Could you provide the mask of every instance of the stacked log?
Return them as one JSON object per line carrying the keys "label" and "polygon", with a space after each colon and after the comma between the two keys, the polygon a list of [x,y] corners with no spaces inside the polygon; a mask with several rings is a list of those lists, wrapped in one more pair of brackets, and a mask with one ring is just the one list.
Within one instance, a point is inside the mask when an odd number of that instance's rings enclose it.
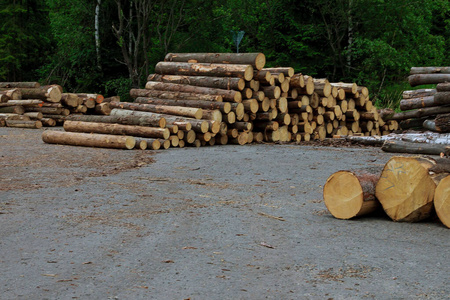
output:
{"label": "stacked log", "polygon": [[393,221],[402,222],[418,222],[434,216],[435,212],[444,225],[450,228],[450,200],[448,191],[450,191],[450,162],[446,159],[433,159],[425,157],[409,157],[395,156],[388,161],[381,172],[368,171],[340,171],[331,175],[324,186],[323,192],[325,205],[333,216],[339,219],[349,219],[373,212],[380,206]]}
{"label": "stacked log", "polygon": [[0,123],[10,127],[35,128],[40,128],[43,126],[52,127],[63,123],[66,117],[71,114],[94,114],[109,115],[110,111],[110,103],[116,101],[121,101],[116,96],[104,102],[104,97],[99,94],[87,94],[63,93],[63,88],[58,85],[41,86],[38,82],[0,82],[0,119],[7,121]]}

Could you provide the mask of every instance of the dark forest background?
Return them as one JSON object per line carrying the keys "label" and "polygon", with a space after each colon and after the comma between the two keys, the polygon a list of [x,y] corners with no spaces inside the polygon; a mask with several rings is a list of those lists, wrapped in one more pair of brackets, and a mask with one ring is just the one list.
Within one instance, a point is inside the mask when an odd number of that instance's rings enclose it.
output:
{"label": "dark forest background", "polygon": [[378,106],[395,107],[402,91],[409,88],[406,80],[411,66],[450,66],[450,5],[448,0],[339,0],[335,1],[317,0],[207,0],[42,0],[0,0],[0,81],[35,81],[60,84],[69,92],[97,92],[109,96],[118,94],[126,100],[130,87],[143,87],[148,74],[153,72],[155,64],[169,52],[237,52],[232,37],[232,31],[244,31],[245,35],[239,47],[240,52],[263,52],[267,59],[267,66],[291,66],[298,72],[335,81],[354,82],[369,87],[372,98]]}

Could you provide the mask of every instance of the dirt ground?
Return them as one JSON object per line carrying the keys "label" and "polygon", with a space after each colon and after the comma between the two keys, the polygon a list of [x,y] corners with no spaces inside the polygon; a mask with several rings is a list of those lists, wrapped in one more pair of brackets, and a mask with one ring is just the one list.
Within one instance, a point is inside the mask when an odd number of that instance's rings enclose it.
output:
{"label": "dirt ground", "polygon": [[98,149],[45,144],[41,139],[42,130],[0,128],[0,281],[0,299],[371,299],[450,299],[449,230],[435,219],[413,224],[392,222],[382,213],[351,220],[337,220],[328,213],[322,199],[323,184],[332,173],[342,169],[381,168],[392,155],[375,148],[347,147],[343,144],[331,146],[313,144],[301,145],[271,145],[221,146],[150,151]]}

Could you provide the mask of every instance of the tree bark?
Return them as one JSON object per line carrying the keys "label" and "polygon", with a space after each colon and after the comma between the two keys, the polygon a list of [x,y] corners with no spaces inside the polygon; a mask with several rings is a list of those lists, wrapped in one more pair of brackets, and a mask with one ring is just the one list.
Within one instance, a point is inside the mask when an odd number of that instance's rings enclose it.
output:
{"label": "tree bark", "polygon": [[110,116],[114,116],[119,118],[128,119],[136,119],[135,123],[136,122],[141,123],[140,126],[148,126],[159,127],[164,128],[166,124],[165,118],[160,114],[149,112],[137,111],[121,109],[112,109]]}
{"label": "tree bark", "polygon": [[117,124],[99,123],[93,122],[71,121],[66,120],[63,125],[65,130],[69,132],[100,133],[101,134],[124,135],[136,136],[140,137],[151,138],[161,138],[165,139],[169,138],[170,134],[169,129],[165,128],[160,128],[140,126],[127,125]]}
{"label": "tree bark", "polygon": [[436,185],[426,169],[417,157],[409,157],[395,156],[388,161],[385,166],[376,187],[376,196],[391,219],[395,221],[414,222],[420,221],[429,217],[433,210],[433,198]]}
{"label": "tree bark", "polygon": [[427,107],[431,107],[441,105],[437,103],[436,104],[435,97],[433,96],[429,96],[425,97],[415,98],[404,99],[400,101],[400,109],[403,111],[420,108]]}
{"label": "tree bark", "polygon": [[134,111],[126,111],[130,113],[123,116],[118,116],[88,115],[70,115],[66,117],[66,120],[75,121],[93,122],[102,123],[115,123],[128,125],[149,126],[156,127],[165,128],[166,124],[165,118],[160,116],[154,116],[145,114],[144,116],[141,115],[137,116],[130,114]]}
{"label": "tree bark", "polygon": [[402,120],[414,118],[419,118],[427,116],[431,116],[439,114],[450,113],[450,106],[439,106],[435,107],[423,108],[420,109],[397,113],[394,114],[390,117],[382,118],[386,121],[391,119],[394,120]]}
{"label": "tree bark", "polygon": [[25,113],[25,109],[23,106],[17,105],[12,106],[0,107],[0,113],[17,114],[21,115]]}
{"label": "tree bark", "polygon": [[287,77],[291,77],[294,76],[294,69],[291,67],[277,67],[275,68],[265,68],[262,70],[268,71],[272,74],[282,74]]}
{"label": "tree bark", "polygon": [[158,90],[136,89],[130,89],[130,96],[134,98],[141,97],[152,97],[166,99],[194,100],[198,100],[213,101],[222,102],[223,100],[222,96],[206,94],[190,93],[182,92],[164,91]]}
{"label": "tree bark", "polygon": [[437,84],[441,83],[448,82],[450,81],[450,74],[418,74],[414,75],[410,75],[408,78],[409,83],[412,87],[420,85],[431,84]]}
{"label": "tree bark", "polygon": [[435,191],[434,201],[434,205],[437,215],[440,220],[446,227],[450,228],[450,176],[447,176],[439,182]]}
{"label": "tree bark", "polygon": [[407,99],[416,98],[433,96],[436,92],[436,89],[420,89],[416,90],[412,90],[404,91],[402,94],[403,99]]}
{"label": "tree bark", "polygon": [[51,107],[27,107],[24,109],[28,112],[41,112],[44,114],[53,114],[58,115],[67,116],[70,114],[70,110],[65,108]]}
{"label": "tree bark", "polygon": [[11,106],[20,105],[26,107],[24,106],[42,107],[43,103],[45,103],[41,100],[33,99],[26,99],[22,100],[9,100],[8,102],[0,104],[0,106]]}
{"label": "tree bark", "polygon": [[191,93],[204,94],[213,95],[217,95],[222,96],[223,100],[226,101],[239,103],[242,102],[242,95],[239,91],[231,90],[218,89],[205,87],[201,87],[181,84],[165,83],[149,81],[146,85],[145,88],[149,90],[154,90],[169,91]]}
{"label": "tree bark", "polygon": [[304,76],[300,73],[296,74],[294,74],[290,79],[290,87],[291,89],[298,88],[304,88],[305,86],[305,81]]}
{"label": "tree bark", "polygon": [[179,62],[202,63],[227,64],[237,64],[250,65],[260,71],[264,67],[266,60],[264,53],[168,53],[165,57],[165,62]]}
{"label": "tree bark", "polygon": [[155,72],[159,74],[166,75],[179,75],[198,76],[196,75],[219,77],[234,77],[243,78],[249,82],[253,77],[253,67],[250,65],[226,64],[193,63],[175,62],[159,62],[155,68]]}
{"label": "tree bark", "polygon": [[450,150],[450,146],[441,144],[431,143],[411,142],[407,141],[393,140],[386,140],[383,145],[381,149],[386,152],[399,153],[421,154],[428,155],[440,155],[440,153],[448,153]]}
{"label": "tree bark", "polygon": [[118,135],[93,134],[85,133],[66,132],[56,131],[52,131],[48,130],[43,132],[42,137],[43,141],[47,143],[56,144],[79,146],[96,147],[108,148],[125,149],[134,149],[136,142],[134,137]]}
{"label": "tree bark", "polygon": [[235,90],[242,91],[245,87],[245,80],[242,78],[216,77],[202,76],[188,76],[170,75],[150,74],[147,79],[149,81],[153,81],[166,83],[183,84],[197,86],[214,88],[228,90]]}
{"label": "tree bark", "polygon": [[[97,104],[94,109],[94,110],[96,114],[105,115],[109,115],[111,111],[111,107],[110,103],[106,102],[98,104]],[[119,102],[114,102],[117,103]]]}
{"label": "tree bark", "polygon": [[437,85],[436,90],[438,92],[449,92],[450,90],[450,82],[446,82],[448,83],[441,83]]}
{"label": "tree bark", "polygon": [[41,85],[37,82],[0,82],[0,88],[39,88],[40,86]]}
{"label": "tree bark", "polygon": [[55,86],[51,86],[47,88],[42,87],[40,88],[19,88],[22,94],[22,98],[27,99],[38,99],[45,100],[47,101],[56,103],[61,101],[62,94],[59,88]]}
{"label": "tree bark", "polygon": [[41,121],[43,126],[46,127],[52,127],[56,126],[56,121],[54,119],[50,118],[43,118],[39,120]]}
{"label": "tree bark", "polygon": [[435,125],[439,132],[450,132],[450,114],[441,114],[437,115],[434,121],[435,121]]}
{"label": "tree bark", "polygon": [[324,202],[327,208],[333,216],[339,219],[348,219],[371,213],[378,209],[381,205],[375,196],[375,188],[381,174],[375,174],[364,172],[340,171],[331,175],[324,186],[323,191]]}
{"label": "tree bark", "polygon": [[331,83],[331,86],[336,87],[345,91],[345,93],[352,94],[356,94],[358,90],[358,85],[355,83],[347,83],[340,82],[336,83]]}
{"label": "tree bark", "polygon": [[22,94],[20,90],[16,88],[14,89],[4,88],[0,88],[0,94],[5,95],[11,100],[18,100],[22,99]]}
{"label": "tree bark", "polygon": [[422,118],[418,118],[408,119],[404,120],[399,123],[400,128],[404,130],[414,128],[423,128],[423,122],[429,117],[424,117]]}
{"label": "tree bark", "polygon": [[262,86],[261,89],[264,93],[265,96],[270,98],[273,99],[278,99],[281,95],[281,91],[280,87],[276,86]]}
{"label": "tree bark", "polygon": [[21,128],[38,129],[42,128],[42,122],[38,120],[6,120],[6,126],[9,127]]}
{"label": "tree bark", "polygon": [[412,67],[410,71],[411,76],[412,75],[419,74],[435,74],[437,73],[450,74],[450,67]]}
{"label": "tree bark", "polygon": [[78,98],[77,94],[71,93],[63,93],[61,97],[61,103],[62,103],[67,106],[72,107],[77,107],[79,104],[79,96]]}
{"label": "tree bark", "polygon": [[[222,110],[220,111],[224,113],[228,113],[231,111],[232,103],[226,102],[217,102],[198,100],[181,100],[167,99],[163,99],[144,97],[139,97],[134,100],[135,103],[151,104],[155,105],[178,106],[198,108],[213,110],[216,109]],[[240,103],[234,103],[238,105]]]}
{"label": "tree bark", "polygon": [[24,114],[24,115],[29,117],[32,120],[41,120],[43,118],[43,114],[40,112],[27,112],[25,113]]}
{"label": "tree bark", "polygon": [[117,102],[113,103],[110,103],[111,108],[132,110],[135,111],[150,112],[154,113],[175,115],[189,117],[197,119],[201,119],[203,115],[203,112],[201,108],[197,108],[177,106],[156,105],[150,104],[133,103],[121,102]]}

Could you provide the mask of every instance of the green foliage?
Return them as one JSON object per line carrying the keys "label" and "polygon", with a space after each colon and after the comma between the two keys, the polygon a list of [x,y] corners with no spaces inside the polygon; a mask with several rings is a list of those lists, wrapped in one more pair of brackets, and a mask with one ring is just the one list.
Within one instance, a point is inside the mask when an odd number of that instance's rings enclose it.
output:
{"label": "green foliage", "polygon": [[121,77],[119,78],[113,79],[106,81],[105,86],[104,84],[105,96],[107,97],[116,96],[120,96],[122,102],[123,101],[131,101],[131,98],[129,93],[131,88],[132,88],[132,83],[130,79],[130,78],[125,77]]}

